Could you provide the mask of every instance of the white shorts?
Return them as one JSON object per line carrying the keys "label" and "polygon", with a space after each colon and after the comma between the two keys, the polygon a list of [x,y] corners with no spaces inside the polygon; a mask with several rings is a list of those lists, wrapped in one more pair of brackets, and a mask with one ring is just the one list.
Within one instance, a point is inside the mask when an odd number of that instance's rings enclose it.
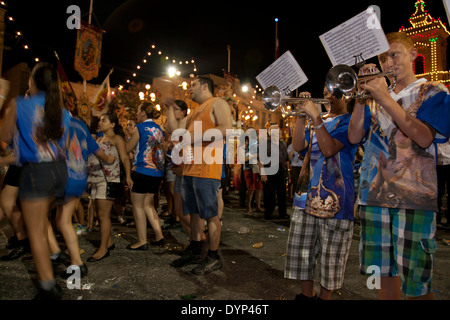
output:
{"label": "white shorts", "polygon": [[92,183],[91,186],[90,198],[91,200],[98,199],[104,199],[113,200],[106,197],[106,187],[107,185],[105,181],[97,183]]}

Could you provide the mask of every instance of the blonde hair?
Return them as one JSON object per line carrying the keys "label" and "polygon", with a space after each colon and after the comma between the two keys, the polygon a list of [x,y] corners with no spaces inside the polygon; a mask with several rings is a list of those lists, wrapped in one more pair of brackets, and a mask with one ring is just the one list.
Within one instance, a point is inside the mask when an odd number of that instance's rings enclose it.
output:
{"label": "blonde hair", "polygon": [[414,43],[411,38],[412,37],[408,36],[405,32],[393,32],[386,35],[389,45],[390,44],[396,42],[403,44],[407,50],[414,48]]}

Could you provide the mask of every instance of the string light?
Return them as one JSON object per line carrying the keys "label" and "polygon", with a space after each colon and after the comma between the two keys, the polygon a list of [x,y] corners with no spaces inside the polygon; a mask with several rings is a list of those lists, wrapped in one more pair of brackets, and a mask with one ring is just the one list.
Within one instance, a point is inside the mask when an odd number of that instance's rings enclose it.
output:
{"label": "string light", "polygon": [[[165,61],[169,62],[170,60],[173,64],[167,69],[172,71],[171,67],[172,69],[173,67],[175,71],[171,72],[170,75],[172,77],[176,75],[176,76],[180,76],[181,72],[180,71],[175,69],[174,66],[175,64],[182,65],[184,63],[187,65],[192,64],[193,66],[193,72],[195,73],[197,72],[197,68],[195,64],[195,60],[193,59],[190,60],[186,59],[184,61],[181,59],[176,59],[176,58],[165,55]],[[147,64],[149,62],[148,57],[154,56],[153,55],[152,50],[156,50],[157,48],[156,43],[155,45],[154,43],[150,45],[150,49],[146,52],[146,54],[142,60],[142,64]],[[159,47],[157,53],[159,56],[163,55],[163,51]],[[136,66],[136,69],[142,72],[142,65],[140,64]],[[133,72],[131,76],[136,77],[139,75],[135,72]],[[130,83],[129,79],[126,83]],[[191,77],[193,76],[191,73]]]}
{"label": "string light", "polygon": [[[13,33],[16,39],[17,38],[21,42],[20,46],[25,50],[30,52],[32,51],[29,42],[21,30],[17,30],[13,32]],[[12,16],[7,16],[5,20],[6,26],[6,30],[15,29],[15,24],[17,23],[16,19]],[[8,7],[5,1],[0,1],[0,6],[6,9]],[[38,62],[41,60],[37,57],[33,57],[33,61]]]}
{"label": "string light", "polygon": [[[449,71],[438,71],[438,56],[441,52],[438,48],[438,43],[443,40],[446,41],[446,39],[450,34],[445,25],[440,18],[434,19],[425,9],[425,2],[422,0],[418,0],[415,4],[415,12],[411,16],[409,20],[411,26],[410,28],[400,27],[399,32],[405,32],[413,40],[416,48],[426,54],[418,53],[418,59],[413,64],[414,71],[416,74],[416,63],[422,62],[423,73],[415,75],[419,77],[427,77],[430,81],[449,82],[449,80],[442,80],[449,78]],[[427,63],[427,59],[429,60],[428,64],[429,72],[426,72]]]}

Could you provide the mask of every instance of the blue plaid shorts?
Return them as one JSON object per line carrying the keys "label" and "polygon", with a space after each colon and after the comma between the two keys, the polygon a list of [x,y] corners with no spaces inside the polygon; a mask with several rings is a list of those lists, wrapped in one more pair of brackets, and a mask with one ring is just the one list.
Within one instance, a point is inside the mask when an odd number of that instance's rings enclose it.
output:
{"label": "blue plaid shorts", "polygon": [[361,228],[361,239],[359,248],[360,254],[360,272],[364,275],[372,275],[367,269],[371,266],[378,266],[381,272],[380,277],[388,277],[399,276],[402,283],[402,290],[407,296],[414,297],[420,296],[430,293],[432,289],[432,280],[434,257],[436,250],[436,244],[434,239],[436,230],[436,221],[435,212],[421,210],[385,208],[368,206],[360,206]]}

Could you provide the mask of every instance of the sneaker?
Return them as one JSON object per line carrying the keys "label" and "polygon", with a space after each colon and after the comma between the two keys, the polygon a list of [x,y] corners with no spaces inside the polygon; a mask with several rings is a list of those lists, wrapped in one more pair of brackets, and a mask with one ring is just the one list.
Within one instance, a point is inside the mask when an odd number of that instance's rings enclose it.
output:
{"label": "sneaker", "polygon": [[171,262],[171,266],[176,268],[191,264],[198,264],[202,262],[201,258],[201,254],[195,254],[192,252],[186,252],[179,258]]}
{"label": "sneaker", "polygon": [[34,299],[37,300],[58,300],[62,299],[62,291],[61,287],[57,284],[56,284],[49,290],[44,290],[41,288],[39,288],[39,292],[37,294]]}
{"label": "sneaker", "polygon": [[13,260],[18,259],[27,254],[27,253],[31,253],[31,250],[29,246],[29,243],[22,243],[18,242],[20,243],[8,254],[1,257],[1,260],[5,261],[9,261]]}
{"label": "sneaker", "polygon": [[71,262],[70,256],[64,252],[62,251],[61,251],[56,259],[52,259],[51,261],[53,265],[63,264],[69,266]]}
{"label": "sneaker", "polygon": [[202,262],[201,255],[201,251],[197,254],[198,253],[194,253],[192,243],[187,246],[181,257],[173,261],[169,264],[173,267],[182,267],[186,265],[193,264],[198,264]]}
{"label": "sneaker", "polygon": [[5,247],[5,248],[9,250],[16,248],[16,247],[19,243],[19,241],[17,237],[17,236],[14,235],[12,236],[8,239],[8,241]]}
{"label": "sneaker", "polygon": [[214,259],[208,256],[206,256],[206,257],[201,264],[200,264],[190,272],[196,275],[205,275],[213,271],[221,269],[221,262],[220,258],[218,259]]}

